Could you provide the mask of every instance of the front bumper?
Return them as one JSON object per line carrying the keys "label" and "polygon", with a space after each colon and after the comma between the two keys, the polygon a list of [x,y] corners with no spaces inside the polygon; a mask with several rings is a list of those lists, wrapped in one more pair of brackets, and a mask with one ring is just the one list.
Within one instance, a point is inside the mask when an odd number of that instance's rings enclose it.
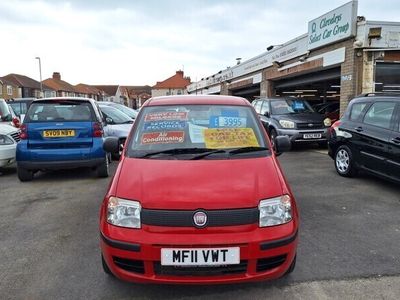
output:
{"label": "front bumper", "polygon": [[16,144],[11,144],[13,145],[1,145],[0,148],[0,167],[5,167],[15,162],[16,152]]}
{"label": "front bumper", "polygon": [[[206,233],[206,228],[203,234],[199,233],[156,233],[141,229],[140,230],[123,228],[110,225],[106,223],[101,226],[100,239],[102,254],[111,272],[117,277],[123,280],[144,283],[193,284],[217,284],[276,279],[284,275],[289,268],[296,254],[298,239],[297,227],[293,221],[287,224],[266,228],[253,228],[249,232],[241,231],[240,226],[236,226],[238,230],[233,230],[229,233]],[[167,267],[161,265],[161,248],[223,248],[225,247],[240,247],[240,264],[214,267]]]}
{"label": "front bumper", "polygon": [[[278,135],[284,135],[288,136],[291,142],[294,143],[305,143],[322,142],[326,142],[327,140],[327,136],[328,128],[323,128],[319,129],[306,130],[294,129],[278,129],[277,132]],[[321,138],[304,138],[305,133],[306,134],[321,134]]]}

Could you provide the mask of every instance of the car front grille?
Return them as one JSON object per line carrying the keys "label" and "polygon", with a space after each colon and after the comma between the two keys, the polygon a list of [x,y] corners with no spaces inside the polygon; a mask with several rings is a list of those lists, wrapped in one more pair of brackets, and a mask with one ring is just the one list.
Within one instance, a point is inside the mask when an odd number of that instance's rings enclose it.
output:
{"label": "car front grille", "polygon": [[270,270],[279,266],[283,264],[286,260],[286,255],[282,255],[278,256],[267,258],[258,259],[257,262],[257,266],[256,268],[257,272],[261,272]]}
{"label": "car front grille", "polygon": [[[143,224],[157,226],[180,227],[194,227],[193,215],[199,210],[164,210],[142,209],[141,216],[141,220]],[[247,208],[243,209],[217,210],[200,210],[206,213],[207,217],[207,223],[205,227],[232,226],[258,223],[259,217],[259,213],[258,208]]]}
{"label": "car front grille", "polygon": [[183,276],[219,276],[237,274],[241,274],[246,273],[248,264],[247,260],[242,260],[239,264],[218,266],[198,266],[194,267],[188,266],[162,266],[160,262],[154,262],[154,272],[156,275]]}
{"label": "car front grille", "polygon": [[14,141],[18,143],[20,140],[20,134],[17,130],[16,132],[14,132],[10,134]]}
{"label": "car front grille", "polygon": [[320,129],[324,128],[324,124],[320,122],[316,123],[315,122],[312,122],[308,123],[297,123],[297,128],[303,130],[308,129],[306,130]]}

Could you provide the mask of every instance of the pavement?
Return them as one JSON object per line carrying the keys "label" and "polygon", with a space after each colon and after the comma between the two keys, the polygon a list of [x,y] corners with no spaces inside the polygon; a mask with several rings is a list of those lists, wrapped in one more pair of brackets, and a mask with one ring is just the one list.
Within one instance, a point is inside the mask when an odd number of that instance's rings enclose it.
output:
{"label": "pavement", "polygon": [[[144,285],[122,282],[104,274],[101,267],[99,243],[98,217],[100,204],[107,188],[110,179],[98,179],[90,170],[72,170],[38,174],[32,182],[20,183],[13,168],[5,169],[0,177],[0,299],[230,299],[399,299],[400,286],[400,186],[366,175],[350,179],[338,176],[331,160],[323,149],[309,147],[296,149],[279,157],[282,167],[297,200],[301,217],[300,239],[296,269],[289,277],[269,282],[213,286],[182,286]],[[117,168],[115,161],[111,168]]]}

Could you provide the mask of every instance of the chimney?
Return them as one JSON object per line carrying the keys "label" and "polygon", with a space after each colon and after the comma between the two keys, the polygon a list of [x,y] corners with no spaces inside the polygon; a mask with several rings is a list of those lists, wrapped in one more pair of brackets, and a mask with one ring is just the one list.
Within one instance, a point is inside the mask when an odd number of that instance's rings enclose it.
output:
{"label": "chimney", "polygon": [[176,74],[181,76],[182,78],[184,73],[182,70],[178,70],[177,72],[176,70]]}
{"label": "chimney", "polygon": [[57,80],[61,80],[61,76],[59,72],[53,72],[53,74],[52,78]]}

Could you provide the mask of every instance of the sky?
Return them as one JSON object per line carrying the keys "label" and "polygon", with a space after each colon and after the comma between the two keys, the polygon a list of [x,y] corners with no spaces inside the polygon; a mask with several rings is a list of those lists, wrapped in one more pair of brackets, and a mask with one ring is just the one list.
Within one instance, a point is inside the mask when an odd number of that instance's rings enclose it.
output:
{"label": "sky", "polygon": [[[43,1],[0,0],[0,77],[12,73],[23,74],[39,81],[39,62],[35,57],[41,57],[42,79],[50,78],[53,72],[60,72],[62,79],[70,83],[140,85],[153,85],[175,74],[176,70],[184,70],[185,76],[190,76],[193,82],[236,64],[236,58],[241,57],[243,61],[263,53],[269,45],[281,44],[307,32],[307,25],[309,21],[347,2],[338,0],[322,1],[302,0],[153,0],[92,0],[72,1],[48,0]],[[366,16],[367,20],[392,21],[400,21],[400,0],[358,0],[358,15]]]}

